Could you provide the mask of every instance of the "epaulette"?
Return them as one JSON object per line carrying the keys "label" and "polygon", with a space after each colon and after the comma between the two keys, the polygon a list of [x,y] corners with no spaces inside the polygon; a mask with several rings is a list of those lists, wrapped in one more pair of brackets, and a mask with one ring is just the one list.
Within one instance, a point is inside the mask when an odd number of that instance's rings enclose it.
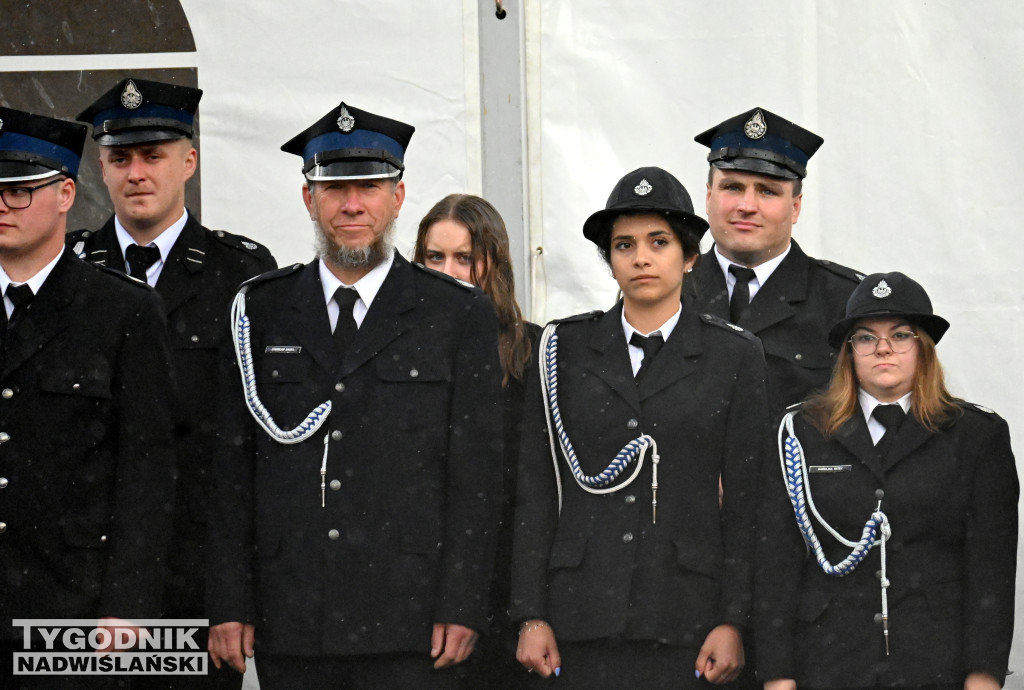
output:
{"label": "epaulette", "polygon": [[147,289],[154,289],[145,282],[131,276],[121,271],[109,268],[103,265],[89,263],[90,266],[108,275],[114,276],[137,287],[143,287]]}
{"label": "epaulette", "polygon": [[852,269],[825,259],[812,258],[813,262],[834,274],[857,283],[861,282],[867,275]]}
{"label": "epaulette", "polygon": [[558,324],[592,320],[601,316],[605,313],[599,310],[578,314],[549,321],[550,324]]}
{"label": "epaulette", "polygon": [[212,235],[223,244],[229,247],[240,250],[252,255],[261,260],[267,260],[271,258],[271,254],[268,248],[244,236],[234,234],[220,230],[211,230]]}
{"label": "epaulette", "polygon": [[444,273],[427,267],[421,263],[415,262],[409,262],[416,268],[436,278],[439,278],[445,280],[450,283],[457,285],[465,289],[472,290],[478,287],[469,282],[455,278]]}
{"label": "epaulette", "polygon": [[84,258],[86,241],[95,233],[92,230],[83,228],[66,233],[65,238],[65,244],[80,258]]}
{"label": "epaulette", "polygon": [[249,288],[257,284],[285,276],[289,275],[303,268],[304,264],[298,263],[262,273],[249,279],[242,283],[242,286]]}
{"label": "epaulette", "polygon": [[757,340],[757,337],[749,331],[718,316],[708,313],[702,313],[700,316],[701,320],[710,325],[716,326],[724,330],[729,331],[746,339],[751,340]]}
{"label": "epaulette", "polygon": [[962,409],[969,411],[977,412],[989,417],[996,418],[1000,417],[993,409],[974,403],[962,400],[958,400],[957,403]]}
{"label": "epaulette", "polygon": [[801,401],[790,405],[785,408],[785,412],[795,411],[801,408],[806,404],[806,401]]}

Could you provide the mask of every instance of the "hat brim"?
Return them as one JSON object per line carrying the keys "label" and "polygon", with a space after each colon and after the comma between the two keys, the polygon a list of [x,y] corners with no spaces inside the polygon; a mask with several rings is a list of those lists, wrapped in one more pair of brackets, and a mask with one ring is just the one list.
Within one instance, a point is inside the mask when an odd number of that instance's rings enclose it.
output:
{"label": "hat brim", "polygon": [[879,312],[864,313],[851,317],[845,318],[834,325],[829,332],[828,339],[831,346],[839,349],[857,323],[864,320],[879,318],[903,318],[908,322],[925,330],[934,342],[938,343],[950,326],[948,321],[938,315],[884,310]]}
{"label": "hat brim", "polygon": [[314,165],[304,172],[306,179],[310,181],[322,181],[364,179],[388,179],[401,177],[403,171],[395,166],[385,161],[377,160],[340,160],[323,165]]}
{"label": "hat brim", "polygon": [[36,163],[22,161],[0,160],[0,182],[8,183],[17,182],[27,182],[47,178],[61,173],[62,171],[56,170],[50,167]]}
{"label": "hat brim", "polygon": [[787,168],[770,161],[752,158],[738,157],[725,160],[717,160],[712,163],[713,168],[743,171],[789,180],[801,179],[799,175]]}
{"label": "hat brim", "polygon": [[586,238],[600,247],[604,243],[604,238],[610,231],[615,219],[624,215],[652,214],[677,219],[685,226],[698,244],[709,226],[705,220],[694,214],[643,205],[625,206],[597,211],[588,218],[583,227],[583,233]]}
{"label": "hat brim", "polygon": [[125,146],[170,141],[189,138],[185,133],[173,130],[163,130],[143,129],[141,130],[128,130],[119,132],[103,133],[94,136],[96,143],[102,146]]}

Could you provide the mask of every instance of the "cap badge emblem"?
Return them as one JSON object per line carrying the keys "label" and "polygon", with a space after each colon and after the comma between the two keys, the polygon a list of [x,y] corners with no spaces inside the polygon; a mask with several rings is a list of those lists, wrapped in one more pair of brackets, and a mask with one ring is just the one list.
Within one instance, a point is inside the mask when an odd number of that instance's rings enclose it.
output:
{"label": "cap badge emblem", "polygon": [[143,100],[143,96],[133,81],[129,80],[125,86],[120,98],[121,104],[126,108],[130,110],[134,110],[141,106]]}
{"label": "cap badge emblem", "polygon": [[872,291],[873,296],[879,299],[883,299],[890,296],[892,294],[892,290],[883,279],[881,280],[878,285],[873,288]]}
{"label": "cap badge emblem", "polygon": [[744,125],[744,134],[750,139],[760,139],[766,134],[767,128],[762,111],[757,110],[749,120]]}
{"label": "cap badge emblem", "polygon": [[3,121],[4,120],[0,119],[0,131],[2,131],[3,125]]}
{"label": "cap badge emblem", "polygon": [[645,196],[654,190],[652,186],[644,177],[637,186],[634,187],[634,192],[639,196]]}
{"label": "cap badge emblem", "polygon": [[355,126],[355,119],[343,104],[340,109],[339,116],[337,120],[337,124],[340,130],[345,133],[351,132]]}

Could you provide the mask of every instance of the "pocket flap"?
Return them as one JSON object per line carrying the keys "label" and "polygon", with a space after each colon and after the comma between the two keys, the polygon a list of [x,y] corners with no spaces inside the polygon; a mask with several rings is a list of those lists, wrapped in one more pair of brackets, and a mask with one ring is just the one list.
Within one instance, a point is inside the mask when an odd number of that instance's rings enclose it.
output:
{"label": "pocket flap", "polygon": [[828,346],[810,345],[794,342],[773,342],[769,341],[763,343],[766,355],[782,359],[790,364],[807,369],[831,369],[836,361],[836,352]]}
{"label": "pocket flap", "polygon": [[101,529],[92,525],[87,525],[73,521],[62,524],[61,531],[62,537],[65,543],[69,546],[80,548],[106,548],[107,542],[107,538]]}
{"label": "pocket flap", "polygon": [[109,372],[95,370],[84,370],[72,368],[62,368],[43,371],[40,375],[39,384],[41,390],[52,393],[106,399],[111,399],[111,389]]}
{"label": "pocket flap", "polygon": [[716,579],[721,579],[722,569],[722,563],[720,554],[704,549],[699,549],[680,540],[674,540],[677,556],[677,564],[686,569]]}
{"label": "pocket flap", "polygon": [[577,538],[565,539],[554,542],[549,560],[549,569],[578,567],[582,562],[585,551],[586,539],[582,537]]}
{"label": "pocket flap", "polygon": [[420,356],[415,359],[400,357],[389,357],[385,356],[376,358],[376,367],[378,378],[384,381],[401,382],[433,382],[446,380],[449,372],[449,367],[445,366],[443,361],[425,356]]}

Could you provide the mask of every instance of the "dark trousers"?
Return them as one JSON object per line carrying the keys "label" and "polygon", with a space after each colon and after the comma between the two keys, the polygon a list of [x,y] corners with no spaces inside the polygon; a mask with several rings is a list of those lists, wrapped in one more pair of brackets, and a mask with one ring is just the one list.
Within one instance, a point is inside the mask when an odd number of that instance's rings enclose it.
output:
{"label": "dark trousers", "polygon": [[[130,687],[132,676],[40,675],[14,675],[13,655],[17,652],[25,652],[22,640],[0,640],[0,687],[4,690],[122,690]],[[41,642],[34,642],[30,651],[41,652],[47,650]],[[61,649],[59,643],[56,648]]]}
{"label": "dark trousers", "polygon": [[545,685],[552,682],[558,689],[575,688],[591,690],[603,688],[641,688],[653,690],[663,688],[699,690],[709,690],[714,687],[727,688],[732,686],[713,686],[702,679],[697,679],[694,673],[698,650],[646,641],[602,639],[578,642],[558,642],[562,663],[559,678],[537,679],[531,685]]}
{"label": "dark trousers", "polygon": [[[139,676],[132,679],[131,690],[240,690],[243,683],[243,675],[226,664],[219,670],[208,660],[208,674],[204,676],[174,676],[170,675],[150,676]],[[201,628],[194,638],[200,650],[205,652],[207,647],[209,628]],[[166,618],[189,619],[202,618],[204,616],[191,612],[173,612],[165,615]]]}
{"label": "dark trousers", "polygon": [[433,669],[433,661],[427,653],[416,653],[346,656],[294,656],[270,654],[258,651],[255,660],[261,690],[362,690],[366,689],[407,688],[419,690],[455,690],[459,687],[455,668]]}

